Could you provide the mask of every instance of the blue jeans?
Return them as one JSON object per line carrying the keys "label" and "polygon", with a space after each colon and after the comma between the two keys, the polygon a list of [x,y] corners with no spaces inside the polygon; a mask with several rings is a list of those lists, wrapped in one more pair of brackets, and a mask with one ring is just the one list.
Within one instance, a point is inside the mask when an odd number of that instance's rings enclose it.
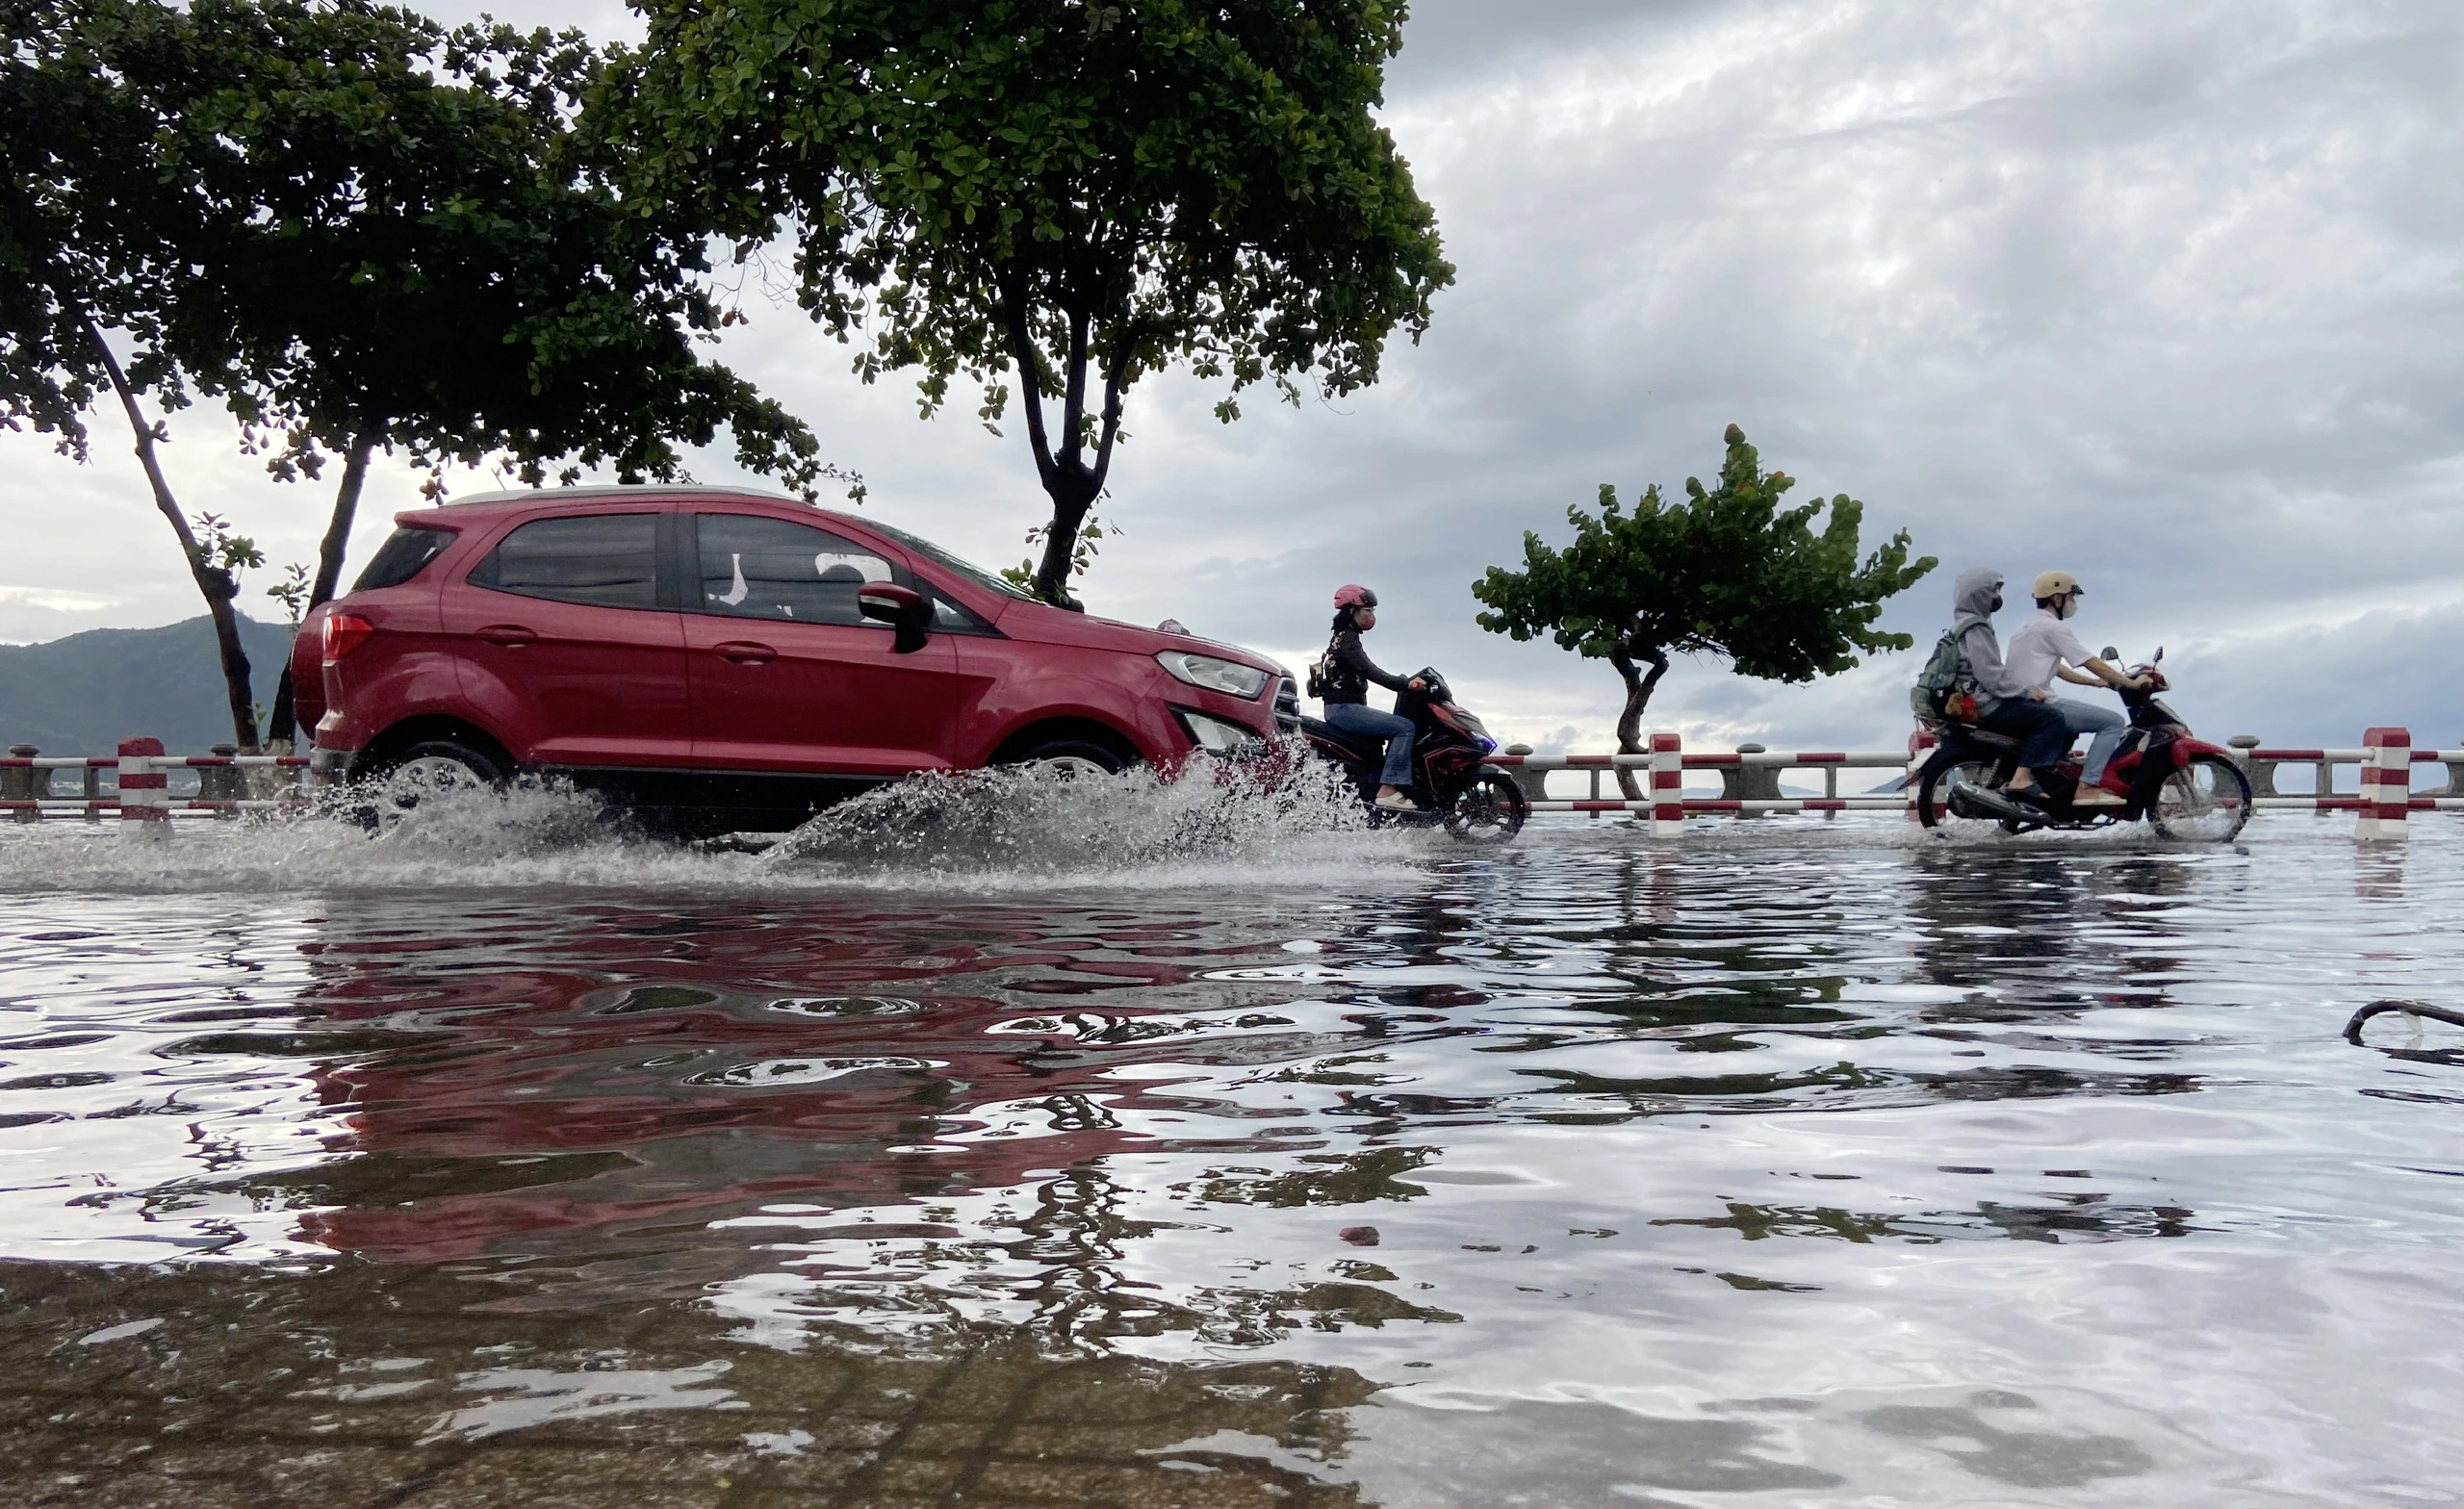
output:
{"label": "blue jeans", "polygon": [[1325,722],[1347,734],[1386,741],[1381,783],[1403,788],[1412,784],[1411,759],[1415,729],[1409,720],[1395,714],[1374,709],[1361,703],[1328,703],[1325,709]]}
{"label": "blue jeans", "polygon": [[2083,784],[2093,785],[2101,781],[2107,766],[2124,738],[2128,726],[2127,720],[2118,710],[2058,698],[2049,704],[2062,714],[2068,733],[2094,733],[2086,757],[2081,780]]}

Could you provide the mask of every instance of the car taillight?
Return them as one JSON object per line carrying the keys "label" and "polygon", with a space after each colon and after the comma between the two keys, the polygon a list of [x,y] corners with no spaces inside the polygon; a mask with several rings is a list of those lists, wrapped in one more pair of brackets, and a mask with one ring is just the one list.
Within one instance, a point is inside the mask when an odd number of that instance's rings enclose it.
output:
{"label": "car taillight", "polygon": [[348,613],[333,613],[324,620],[322,631],[322,661],[329,665],[341,660],[368,640],[374,631],[374,626],[363,618]]}

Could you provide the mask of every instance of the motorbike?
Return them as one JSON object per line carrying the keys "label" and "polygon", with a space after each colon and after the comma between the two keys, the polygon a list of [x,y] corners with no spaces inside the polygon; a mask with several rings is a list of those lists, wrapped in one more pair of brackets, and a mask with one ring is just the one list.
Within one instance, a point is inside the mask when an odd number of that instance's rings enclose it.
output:
{"label": "motorbike", "polygon": [[[2048,801],[2042,806],[2017,801],[2004,789],[2017,763],[2018,739],[1950,720],[1931,722],[1941,741],[1917,773],[1917,814],[1924,827],[1938,831],[1994,827],[2014,834],[2039,830],[2088,831],[2144,820],[2166,838],[2227,843],[2239,834],[2254,809],[2250,785],[2240,764],[2224,748],[2197,739],[2184,721],[2158,697],[2171,686],[2159,668],[2163,650],[2130,671],[2144,686],[2117,688],[2130,718],[2124,743],[2108,765],[2100,785],[2125,799],[2122,806],[2075,806],[2084,760],[2073,752],[2054,773],[2035,772]],[[2118,662],[2118,652],[2108,646],[2102,658]]]}
{"label": "motorbike", "polygon": [[1502,842],[1515,836],[1530,813],[1528,798],[1509,777],[1482,763],[1498,745],[1477,717],[1455,703],[1445,679],[1431,667],[1414,674],[1396,700],[1393,712],[1413,724],[1413,783],[1405,789],[1420,810],[1398,813],[1374,807],[1373,799],[1382,782],[1383,751],[1377,741],[1356,738],[1313,716],[1299,719],[1301,736],[1314,754],[1339,767],[1379,826],[1443,827],[1455,837],[1476,842]]}

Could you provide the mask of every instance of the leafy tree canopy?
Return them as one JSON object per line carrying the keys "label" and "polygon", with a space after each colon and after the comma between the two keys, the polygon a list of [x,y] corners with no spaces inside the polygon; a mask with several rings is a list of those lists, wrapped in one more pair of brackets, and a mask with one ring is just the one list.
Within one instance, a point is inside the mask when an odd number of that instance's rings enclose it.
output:
{"label": "leafy tree canopy", "polygon": [[[1861,653],[1909,648],[1911,636],[1875,630],[1884,601],[1911,586],[1938,564],[1931,555],[1910,562],[1907,531],[1859,559],[1862,503],[1845,495],[1782,509],[1781,500],[1795,479],[1760,470],[1758,451],[1733,423],[1725,430],[1726,455],[1715,488],[1688,477],[1684,501],[1665,502],[1656,483],[1626,512],[1610,484],[1600,487],[1598,514],[1568,508],[1577,538],[1561,551],[1527,532],[1523,569],[1491,568],[1471,589],[1487,609],[1476,616],[1482,627],[1525,642],[1545,633],[1561,648],[1614,664],[1629,689],[1618,729],[1622,751],[1640,750],[1640,715],[1674,652],[1724,655],[1745,676],[1798,683],[1852,668]],[[1813,521],[1828,506],[1830,517],[1817,533]]]}
{"label": "leafy tree canopy", "polygon": [[725,318],[706,286],[701,238],[659,214],[632,213],[609,176],[580,152],[567,123],[604,57],[578,34],[468,26],[449,32],[413,12],[350,0],[196,0],[184,48],[127,58],[131,85],[157,114],[167,155],[199,186],[213,227],[192,258],[211,274],[169,304],[163,334],[170,355],[272,445],[277,475],[370,436],[425,466],[503,457],[533,484],[556,462],[564,478],[603,464],[629,480],[680,474],[680,443],[703,445],[729,426],[742,463],[807,492],[828,472],[807,427],[693,347]]}
{"label": "leafy tree canopy", "polygon": [[861,376],[914,368],[926,415],[941,407],[956,377],[981,388],[983,421],[997,426],[1015,380],[1040,480],[1053,505],[1037,589],[1060,601],[1079,524],[1106,483],[1127,387],[1173,362],[1231,385],[1218,416],[1234,419],[1241,389],[1264,381],[1296,399],[1303,380],[1338,395],[1375,380],[1384,339],[1399,325],[1419,337],[1434,292],[1451,280],[1428,208],[1373,112],[1405,15],[1398,0],[1249,0],[1234,7],[1168,0],[643,0],[651,30],[636,67],[610,81],[598,119],[636,141],[637,194],[649,202],[699,202],[709,226],[751,248],[791,226],[798,298],[840,341],[869,336],[855,364]]}

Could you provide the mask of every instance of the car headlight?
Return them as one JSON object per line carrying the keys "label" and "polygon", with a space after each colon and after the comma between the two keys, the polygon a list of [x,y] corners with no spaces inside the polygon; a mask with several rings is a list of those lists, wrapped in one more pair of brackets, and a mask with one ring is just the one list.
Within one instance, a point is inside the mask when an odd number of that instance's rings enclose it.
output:
{"label": "car headlight", "polygon": [[1268,742],[1253,729],[1239,724],[1184,708],[1174,708],[1186,730],[1199,749],[1219,755],[1261,750]]}
{"label": "car headlight", "polygon": [[1156,653],[1156,661],[1173,678],[1187,684],[1245,699],[1256,697],[1266,685],[1270,674],[1255,667],[1182,651],[1167,651]]}

